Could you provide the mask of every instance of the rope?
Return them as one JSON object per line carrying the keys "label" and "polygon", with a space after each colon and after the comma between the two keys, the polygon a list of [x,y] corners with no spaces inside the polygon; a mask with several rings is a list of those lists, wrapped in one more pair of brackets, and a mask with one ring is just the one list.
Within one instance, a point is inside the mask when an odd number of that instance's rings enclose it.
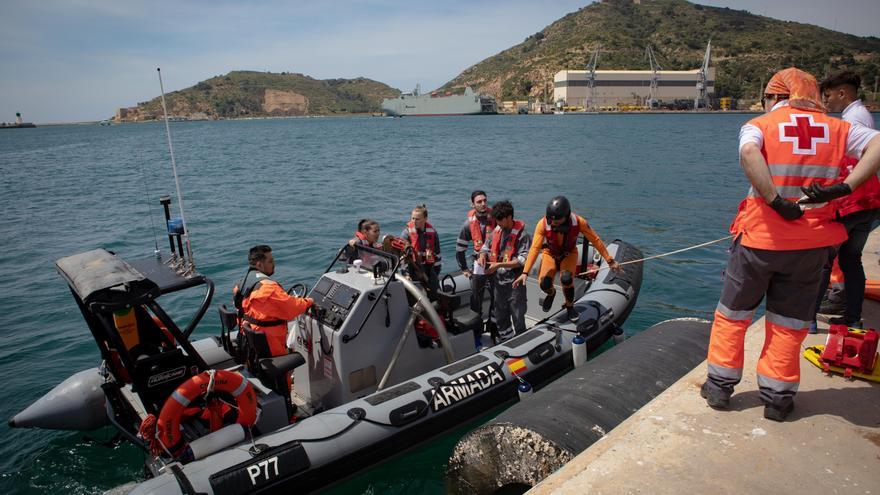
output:
{"label": "rope", "polygon": [[[729,235],[722,238],[687,247],[669,252],[634,260],[617,263],[621,266],[637,263],[660,258],[683,252],[717,243],[730,239],[734,237],[733,235]],[[581,276],[593,273],[598,271],[598,269],[593,269],[577,274]]]}

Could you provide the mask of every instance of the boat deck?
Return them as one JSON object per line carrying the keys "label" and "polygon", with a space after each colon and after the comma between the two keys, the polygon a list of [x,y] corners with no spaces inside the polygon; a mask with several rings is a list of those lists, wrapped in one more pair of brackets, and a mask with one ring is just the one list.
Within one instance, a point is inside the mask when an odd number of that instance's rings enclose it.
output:
{"label": "boat deck", "polygon": [[[794,410],[784,424],[763,419],[763,406],[759,400],[754,370],[764,339],[762,317],[750,327],[746,337],[745,375],[732,398],[729,412],[710,409],[699,395],[699,387],[705,378],[706,366],[704,362],[604,437],[529,492],[535,494],[711,493],[719,494],[768,493],[782,494],[803,492],[867,494],[880,492],[880,384],[861,380],[849,381],[838,375],[827,376],[803,358],[801,362],[802,379]],[[863,261],[868,279],[880,279],[880,231],[873,231],[865,248]],[[863,316],[867,328],[880,328],[880,303],[866,299]],[[807,336],[804,346],[824,343],[828,326],[820,321],[820,334]]]}

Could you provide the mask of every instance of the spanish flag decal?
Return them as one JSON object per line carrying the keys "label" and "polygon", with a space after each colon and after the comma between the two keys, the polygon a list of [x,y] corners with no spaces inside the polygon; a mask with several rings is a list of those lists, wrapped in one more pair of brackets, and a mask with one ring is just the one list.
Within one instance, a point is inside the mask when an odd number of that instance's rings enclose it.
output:
{"label": "spanish flag decal", "polygon": [[507,362],[508,367],[513,375],[518,375],[527,371],[527,367],[524,358],[517,358],[519,359],[514,359]]}

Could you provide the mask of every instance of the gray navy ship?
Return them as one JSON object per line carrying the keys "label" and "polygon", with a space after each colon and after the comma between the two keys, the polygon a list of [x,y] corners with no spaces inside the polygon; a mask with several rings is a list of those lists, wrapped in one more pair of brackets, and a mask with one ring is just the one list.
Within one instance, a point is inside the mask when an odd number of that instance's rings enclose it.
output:
{"label": "gray navy ship", "polygon": [[497,114],[497,104],[493,96],[475,94],[471,88],[465,88],[464,94],[458,95],[443,94],[436,92],[426,95],[421,95],[418,87],[410,94],[404,94],[399,97],[390,99],[384,99],[382,103],[382,110],[389,116],[437,116]]}

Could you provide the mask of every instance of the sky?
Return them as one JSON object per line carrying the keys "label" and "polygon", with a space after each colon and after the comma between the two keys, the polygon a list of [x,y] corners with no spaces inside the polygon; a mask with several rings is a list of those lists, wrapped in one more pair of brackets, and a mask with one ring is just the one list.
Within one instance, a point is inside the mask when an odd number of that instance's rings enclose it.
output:
{"label": "sky", "polygon": [[[181,0],[0,0],[0,121],[13,121],[16,112],[22,112],[24,120],[40,123],[100,120],[111,117],[117,108],[132,106],[160,95],[156,67],[161,67],[166,93],[233,70],[282,71],[302,73],[318,79],[367,77],[407,92],[419,84],[424,91],[437,88],[480,61],[518,43],[568,13],[592,3],[588,0],[409,0],[335,0],[329,1]],[[744,10],[780,19],[809,23],[856,35],[880,37],[880,0],[744,0],[740,1],[704,0],[696,3]]]}

